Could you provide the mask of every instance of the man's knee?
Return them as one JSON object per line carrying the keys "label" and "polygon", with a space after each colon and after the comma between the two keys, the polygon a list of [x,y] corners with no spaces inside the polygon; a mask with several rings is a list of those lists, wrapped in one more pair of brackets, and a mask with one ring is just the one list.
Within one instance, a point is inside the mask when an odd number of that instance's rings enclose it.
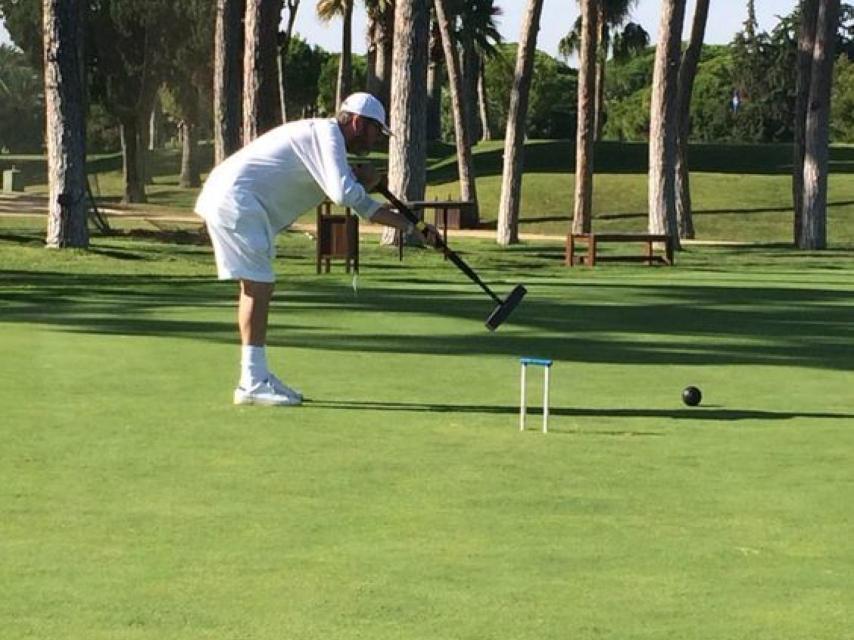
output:
{"label": "man's knee", "polygon": [[242,295],[252,298],[262,299],[269,299],[272,295],[274,288],[274,283],[253,281],[249,280],[241,280],[240,282]]}

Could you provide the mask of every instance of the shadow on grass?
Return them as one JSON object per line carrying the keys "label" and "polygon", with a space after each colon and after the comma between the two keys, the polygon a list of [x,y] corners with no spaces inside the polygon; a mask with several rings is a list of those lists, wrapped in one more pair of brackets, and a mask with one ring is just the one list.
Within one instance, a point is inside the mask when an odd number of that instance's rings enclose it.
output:
{"label": "shadow on grass", "polygon": [[146,258],[137,251],[126,251],[114,249],[95,248],[91,248],[87,250],[93,254],[100,255],[119,260],[145,260]]}
{"label": "shadow on grass", "polygon": [[[853,419],[854,414],[817,412],[781,412],[741,409],[706,408],[682,409],[635,409],[613,408],[550,407],[549,416],[624,418],[655,418],[699,421],[788,420],[803,418],[826,419]],[[519,406],[438,404],[358,401],[350,400],[318,400],[306,399],[304,406],[311,408],[351,410],[450,413],[467,413],[517,415],[519,411]],[[657,432],[616,432],[609,435],[664,435]],[[536,411],[528,415],[533,420],[539,415]]]}
{"label": "shadow on grass", "polygon": [[[530,284],[528,296],[499,331],[490,334],[482,325],[495,304],[463,280],[452,291],[436,281],[413,278],[409,286],[370,284],[355,296],[348,285],[313,276],[291,280],[275,298],[268,344],[277,347],[295,347],[329,351],[467,356],[501,356],[538,355],[566,362],[658,364],[767,364],[847,370],[854,368],[854,332],[850,290],[805,285],[781,287],[591,281],[556,277],[547,284]],[[230,343],[235,342],[234,283],[213,281],[210,276],[68,274],[57,272],[5,271],[0,288],[0,321],[59,327],[72,332],[175,337]],[[359,315],[351,330],[316,325],[318,313],[346,313]],[[502,296],[509,288],[505,274],[495,274],[502,280],[490,282]],[[450,331],[436,320],[463,320]],[[198,312],[215,310],[217,317],[200,321]]]}
{"label": "shadow on grass", "polygon": [[10,242],[21,245],[33,245],[42,246],[45,244],[43,231],[39,234],[33,233],[22,234],[18,233],[0,233],[0,241],[6,242]]}

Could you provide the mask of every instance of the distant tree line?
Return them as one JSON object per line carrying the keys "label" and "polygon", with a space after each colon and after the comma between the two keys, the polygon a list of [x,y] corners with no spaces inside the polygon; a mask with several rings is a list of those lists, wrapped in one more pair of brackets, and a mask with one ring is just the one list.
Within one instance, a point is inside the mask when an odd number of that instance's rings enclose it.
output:
{"label": "distant tree line", "polygon": [[6,151],[24,153],[41,153],[44,141],[44,83],[40,67],[34,67],[19,50],[6,45],[0,45],[0,151]]}
{"label": "distant tree line", "polygon": [[[703,45],[690,108],[690,140],[697,142],[791,142],[793,138],[799,9],[782,18],[770,32],[740,31],[730,45]],[[11,10],[11,0],[0,0],[0,10],[19,45],[30,52],[0,44],[0,152],[41,153],[44,147],[44,107],[40,33],[33,21],[39,17],[32,9],[38,3],[19,3]],[[183,124],[196,118],[195,138],[210,138],[210,46],[212,18],[199,18],[210,3],[199,2],[193,12],[200,27],[188,33],[198,41],[174,48],[175,64],[160,63],[172,70],[169,81],[154,88],[161,117],[156,123],[158,140],[181,141]],[[606,63],[604,99],[607,108],[597,123],[604,139],[646,141],[649,133],[650,99],[655,46],[632,50],[625,43],[644,42],[636,24],[630,23],[612,37],[614,54]],[[284,55],[287,112],[295,118],[334,114],[341,54],[327,52],[294,34]],[[530,138],[572,138],[576,128],[576,71],[562,61],[537,51],[525,135]],[[843,143],[854,143],[854,6],[842,4],[832,104],[831,140]],[[101,44],[89,60],[89,66],[102,65],[102,72],[93,74],[86,138],[90,152],[117,151],[121,144],[118,109],[109,103],[115,91],[116,70],[110,70]],[[517,44],[498,44],[484,63],[489,137],[504,137]],[[432,137],[453,140],[454,132],[446,74],[440,76],[444,85],[439,127]],[[368,85],[368,56],[352,55],[352,87],[362,89]],[[565,54],[575,50],[577,34],[572,33],[561,43]],[[124,51],[117,62],[133,65]],[[97,39],[107,38],[102,30]]]}
{"label": "distant tree line", "polygon": [[[300,0],[13,0],[0,0],[0,15],[22,54],[5,47],[0,56],[0,86],[9,120],[19,126],[0,130],[0,147],[17,150],[37,145],[26,129],[43,103],[46,126],[43,138],[49,167],[50,219],[59,221],[48,246],[86,246],[85,225],[81,225],[87,149],[122,147],[125,202],[145,202],[149,151],[170,131],[182,142],[180,185],[190,188],[199,184],[198,140],[212,139],[216,162],[285,120],[314,115],[331,115],[349,91],[366,88],[385,100],[396,135],[389,142],[389,186],[407,200],[423,199],[426,180],[426,142],[444,138],[456,143],[461,198],[479,207],[471,146],[505,133],[505,163],[497,235],[499,244],[517,243],[524,139],[576,135],[575,232],[590,232],[595,139],[649,139],[649,230],[675,239],[692,237],[687,140],[793,141],[793,192],[795,244],[803,248],[824,248],[829,139],[851,140],[851,68],[854,9],[839,0],[804,0],[769,33],[759,33],[753,0],[747,0],[748,19],[729,47],[703,47],[710,0],[697,0],[686,44],[684,37],[687,0],[661,0],[658,41],[653,54],[646,31],[627,20],[634,0],[578,0],[581,16],[561,48],[579,52],[579,71],[535,50],[543,0],[528,0],[513,65],[513,45],[503,45],[494,19],[502,12],[495,0],[316,0],[315,9],[320,20],[342,19],[342,53],[335,56],[304,43],[292,30]],[[368,12],[368,55],[352,56],[352,16],[356,5]],[[41,75],[43,95],[33,80]]]}
{"label": "distant tree line", "polygon": [[[0,153],[41,153],[44,147],[43,65],[36,65],[18,48],[0,44]],[[285,95],[287,113],[294,118],[324,116],[334,113],[340,54],[331,53],[316,45],[311,45],[295,33],[285,56],[285,79],[288,89]],[[575,97],[577,72],[562,61],[538,50],[536,56],[526,134],[530,138],[571,138],[575,130]],[[488,121],[491,137],[504,137],[517,44],[501,44],[493,57],[485,61],[484,76],[486,89]],[[190,81],[160,86],[154,107],[158,144],[177,143],[181,140],[181,123],[186,121],[188,97],[178,95],[194,85]],[[98,100],[90,103],[87,124],[87,146],[91,153],[115,152],[121,148],[119,123]],[[454,132],[447,81],[443,74],[445,89],[442,93],[439,127],[433,139],[453,140]],[[203,83],[195,89],[200,92],[198,134],[203,140],[211,135],[210,87]],[[367,86],[367,56],[352,55],[353,87],[361,89]]]}
{"label": "distant tree line", "polygon": [[[797,72],[798,35],[801,10],[797,10],[782,18],[770,33],[756,31],[750,25],[738,33],[730,45],[707,45],[703,47],[690,108],[690,139],[696,142],[791,142],[794,138]],[[639,141],[647,139],[649,132],[649,106],[655,48],[651,47],[631,59],[610,59],[605,91],[608,107],[604,138]],[[854,143],[854,6],[842,4],[836,47],[837,61],[834,72],[831,125],[831,140],[838,143]]]}

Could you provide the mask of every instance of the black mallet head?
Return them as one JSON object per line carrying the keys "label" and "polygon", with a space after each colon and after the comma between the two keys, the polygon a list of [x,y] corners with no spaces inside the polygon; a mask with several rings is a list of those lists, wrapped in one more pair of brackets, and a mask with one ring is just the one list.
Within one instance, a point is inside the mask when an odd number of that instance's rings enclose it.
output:
{"label": "black mallet head", "polygon": [[505,299],[504,301],[499,303],[489,316],[485,322],[486,326],[490,331],[494,331],[502,324],[518,305],[526,294],[528,292],[523,285],[517,285]]}
{"label": "black mallet head", "polygon": [[694,386],[687,386],[682,392],[682,399],[685,404],[689,406],[696,406],[700,404],[702,397],[700,389]]}

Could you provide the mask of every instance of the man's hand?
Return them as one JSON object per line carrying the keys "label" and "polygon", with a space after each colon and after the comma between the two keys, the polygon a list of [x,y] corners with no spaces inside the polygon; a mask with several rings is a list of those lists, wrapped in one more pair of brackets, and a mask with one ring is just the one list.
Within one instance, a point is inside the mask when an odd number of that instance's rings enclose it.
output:
{"label": "man's hand", "polygon": [[361,163],[352,166],[351,168],[356,178],[364,187],[368,191],[372,191],[380,181],[381,176],[370,163]]}
{"label": "man's hand", "polygon": [[412,234],[424,244],[432,248],[437,249],[442,246],[442,237],[439,231],[432,225],[427,224],[425,229],[422,233],[416,226]]}
{"label": "man's hand", "polygon": [[392,209],[390,205],[382,205],[370,218],[371,222],[394,228],[405,234],[411,234],[415,240],[426,246],[437,249],[442,246],[442,237],[439,231],[432,225],[426,224],[423,233],[412,223],[400,213]]}

